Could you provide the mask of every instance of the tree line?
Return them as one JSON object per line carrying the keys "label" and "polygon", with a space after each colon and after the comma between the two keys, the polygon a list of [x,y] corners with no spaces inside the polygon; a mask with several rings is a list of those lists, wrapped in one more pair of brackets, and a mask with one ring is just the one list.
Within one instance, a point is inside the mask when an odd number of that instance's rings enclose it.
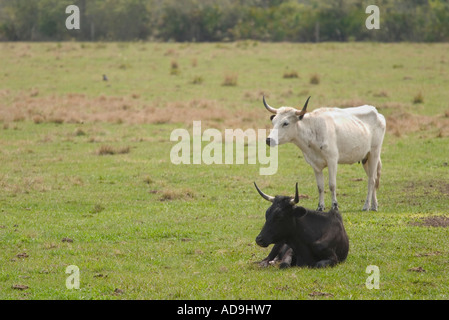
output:
{"label": "tree line", "polygon": [[[92,41],[133,41],[137,40],[170,41],[195,41],[199,42],[232,41],[250,39],[264,41],[313,42],[324,41],[381,41],[385,42],[402,41],[433,42],[449,40],[449,0],[337,0],[329,1],[305,0],[100,0],[0,0],[0,41],[60,41],[69,40]],[[70,5],[77,5],[80,10],[80,30],[67,30],[65,23],[67,16],[65,8]],[[380,12],[380,29],[370,30],[366,28],[365,22],[369,15],[364,11],[369,4],[377,5]]]}

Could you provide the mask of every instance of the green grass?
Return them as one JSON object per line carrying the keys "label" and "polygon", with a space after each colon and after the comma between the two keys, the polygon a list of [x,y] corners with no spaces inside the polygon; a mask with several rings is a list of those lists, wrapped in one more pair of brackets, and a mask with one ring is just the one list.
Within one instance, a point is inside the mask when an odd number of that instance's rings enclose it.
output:
{"label": "green grass", "polygon": [[[445,60],[446,44],[271,44],[243,42],[226,44],[78,43],[0,43],[0,58],[0,290],[0,299],[448,299],[449,283],[448,228],[419,226],[420,218],[448,215],[449,183],[449,139],[446,131],[449,71],[449,61]],[[268,194],[293,194],[295,182],[299,182],[300,193],[309,196],[300,203],[314,209],[318,201],[314,174],[294,145],[279,146],[279,171],[273,176],[259,176],[259,165],[175,165],[170,162],[170,133],[176,128],[192,129],[192,120],[208,119],[201,128],[270,128],[269,117],[261,102],[261,92],[268,94],[271,105],[300,105],[311,94],[311,109],[324,105],[349,105],[360,102],[376,105],[390,119],[401,121],[400,113],[417,115],[427,120],[401,134],[389,128],[382,151],[383,169],[379,193],[379,212],[361,212],[366,193],[366,176],[360,164],[339,166],[337,181],[338,199],[350,242],[348,261],[333,268],[318,270],[299,268],[283,270],[273,267],[262,269],[253,263],[264,258],[270,250],[258,247],[254,240],[264,222],[264,213],[269,204],[254,191],[253,180]],[[380,290],[368,290],[365,286],[367,265],[377,265],[380,270]],[[67,290],[65,268],[74,264],[80,268],[80,290]],[[136,115],[148,106],[159,112],[156,120],[150,111],[141,122]],[[234,87],[221,85],[229,73],[239,77]],[[182,112],[181,118],[162,118],[164,110]],[[283,79],[286,69],[298,70],[298,78]],[[180,73],[170,74],[171,64],[175,59]],[[424,103],[414,104],[413,99],[420,91]],[[319,75],[319,84],[310,84],[311,74]],[[12,289],[18,284],[29,286],[24,290]],[[326,192],[325,205],[330,206],[330,194]],[[108,83],[101,81],[103,72],[108,75]],[[313,291],[331,295],[314,297]],[[195,77],[202,78],[201,83],[191,84]],[[83,123],[70,119],[87,118]],[[422,267],[426,272],[409,271]]]}

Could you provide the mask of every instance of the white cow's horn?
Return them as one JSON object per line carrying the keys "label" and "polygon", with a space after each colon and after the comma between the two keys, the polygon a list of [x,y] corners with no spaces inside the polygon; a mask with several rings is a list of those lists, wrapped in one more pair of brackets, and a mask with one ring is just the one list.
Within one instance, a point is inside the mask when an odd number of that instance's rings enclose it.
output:
{"label": "white cow's horn", "polygon": [[254,184],[258,192],[264,199],[268,201],[273,202],[275,198],[271,196],[267,195],[260,190],[255,182],[254,183]]}
{"label": "white cow's horn", "polygon": [[305,104],[302,110],[300,111],[298,110],[294,113],[298,116],[303,116],[307,111],[307,107],[310,97],[311,96],[309,96],[305,103]]}
{"label": "white cow's horn", "polygon": [[265,100],[265,98],[263,95],[263,102],[265,107],[268,111],[272,113],[277,114],[277,109],[274,108],[268,105]]}

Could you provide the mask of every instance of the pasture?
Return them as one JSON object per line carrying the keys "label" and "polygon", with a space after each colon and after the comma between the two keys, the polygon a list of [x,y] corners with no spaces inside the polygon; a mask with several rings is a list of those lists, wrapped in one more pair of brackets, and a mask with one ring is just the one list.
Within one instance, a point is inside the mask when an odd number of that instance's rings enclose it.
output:
{"label": "pasture", "polygon": [[[232,43],[0,43],[0,299],[449,299],[449,69],[448,44],[389,44],[371,43],[273,44],[245,41]],[[299,181],[300,205],[315,209],[319,201],[314,174],[296,146],[289,144],[278,147],[279,167],[275,175],[260,176],[258,164],[175,165],[170,161],[171,131],[182,127],[192,133],[192,122],[202,120],[202,129],[215,128],[223,132],[227,128],[271,128],[269,116],[262,103],[263,93],[272,106],[301,106],[310,94],[309,111],[324,106],[374,105],[387,118],[387,131],[382,152],[383,169],[378,194],[379,212],[361,212],[366,195],[367,178],[361,164],[338,165],[337,196],[350,243],[347,261],[332,268],[318,270],[299,268],[280,270],[276,267],[260,268],[254,262],[262,260],[270,250],[256,246],[255,239],[263,224],[268,203],[258,195],[253,185],[254,180],[268,194],[294,195],[294,184]],[[65,269],[74,264],[80,269],[80,289],[67,289]],[[368,265],[379,266],[380,289],[366,289]],[[330,195],[326,186],[325,203],[330,208]]]}

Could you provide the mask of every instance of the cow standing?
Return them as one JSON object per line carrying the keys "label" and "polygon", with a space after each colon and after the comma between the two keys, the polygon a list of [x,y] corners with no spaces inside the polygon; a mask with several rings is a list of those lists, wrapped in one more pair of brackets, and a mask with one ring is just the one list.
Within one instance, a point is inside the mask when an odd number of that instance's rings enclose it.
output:
{"label": "cow standing", "polygon": [[310,210],[296,205],[299,201],[298,184],[296,184],[295,198],[280,196],[273,197],[265,194],[254,184],[261,197],[273,203],[266,211],[266,222],[256,240],[258,246],[266,247],[271,244],[275,244],[269,255],[259,265],[267,266],[278,258],[281,260],[280,268],[285,268],[294,265],[320,268],[334,265],[345,260],[349,250],[349,241],[343,223],[342,218],[338,211],[333,209],[326,213]]}
{"label": "cow standing", "polygon": [[380,155],[386,127],[386,122],[384,116],[378,113],[375,107],[366,105],[352,108],[321,108],[306,114],[309,97],[302,110],[286,107],[276,109],[268,105],[263,96],[263,103],[267,110],[275,114],[271,118],[273,125],[273,129],[266,141],[269,146],[275,146],[285,143],[292,142],[300,148],[307,163],[311,165],[315,174],[319,195],[318,211],[324,211],[324,184],[323,169],[328,166],[329,178],[329,186],[332,196],[332,209],[339,209],[336,194],[336,186],[337,164],[350,164],[361,161],[368,177],[368,193],[363,209],[377,211],[378,205],[376,194],[376,190],[379,186],[382,165]]}

